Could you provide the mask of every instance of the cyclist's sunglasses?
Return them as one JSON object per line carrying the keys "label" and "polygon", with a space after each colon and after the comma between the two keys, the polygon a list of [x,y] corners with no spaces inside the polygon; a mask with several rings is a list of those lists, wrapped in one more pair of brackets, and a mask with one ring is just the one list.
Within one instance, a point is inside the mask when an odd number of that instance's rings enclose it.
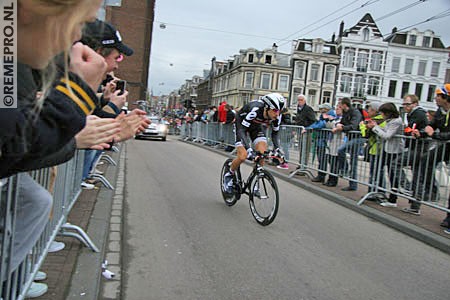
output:
{"label": "cyclist's sunglasses", "polygon": [[282,111],[278,109],[272,109],[272,111],[274,111],[275,113],[279,113]]}
{"label": "cyclist's sunglasses", "polygon": [[120,62],[123,61],[124,57],[123,54],[121,54],[116,58],[116,62]]}

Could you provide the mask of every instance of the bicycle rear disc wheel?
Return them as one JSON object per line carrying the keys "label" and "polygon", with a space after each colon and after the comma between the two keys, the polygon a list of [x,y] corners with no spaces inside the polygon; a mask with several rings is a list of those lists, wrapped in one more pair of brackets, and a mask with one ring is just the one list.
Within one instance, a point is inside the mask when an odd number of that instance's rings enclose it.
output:
{"label": "bicycle rear disc wheel", "polygon": [[230,169],[231,164],[233,160],[231,159],[227,159],[223,165],[221,172],[220,181],[220,186],[223,198],[224,201],[227,206],[232,206],[237,203],[238,198],[236,192],[230,193],[232,194],[228,193],[224,190],[224,177],[225,175]]}
{"label": "bicycle rear disc wheel", "polygon": [[250,186],[249,201],[250,209],[252,214],[254,218],[260,225],[265,226],[271,224],[274,220],[277,214],[279,206],[279,194],[277,185],[275,179],[267,170],[263,170],[255,176]]}

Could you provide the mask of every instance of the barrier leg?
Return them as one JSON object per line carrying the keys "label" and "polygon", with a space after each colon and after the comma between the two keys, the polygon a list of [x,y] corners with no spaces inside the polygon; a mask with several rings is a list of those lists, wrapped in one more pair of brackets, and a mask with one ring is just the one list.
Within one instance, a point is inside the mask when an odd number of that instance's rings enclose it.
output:
{"label": "barrier leg", "polygon": [[[60,234],[64,236],[68,236],[77,238],[80,241],[87,247],[91,249],[94,252],[99,252],[99,250],[95,244],[92,241],[83,229],[78,226],[68,223],[65,224],[61,226]],[[65,230],[73,230],[77,232],[77,233],[73,232],[69,232]]]}

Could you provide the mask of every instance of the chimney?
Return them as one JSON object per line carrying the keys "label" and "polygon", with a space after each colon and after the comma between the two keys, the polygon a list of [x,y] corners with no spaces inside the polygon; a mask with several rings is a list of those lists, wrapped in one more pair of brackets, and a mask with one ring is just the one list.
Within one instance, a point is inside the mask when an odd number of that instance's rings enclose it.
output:
{"label": "chimney", "polygon": [[334,43],[335,43],[335,34],[334,32],[331,38],[331,42]]}
{"label": "chimney", "polygon": [[278,47],[276,43],[273,43],[272,48],[273,51],[276,52],[277,52],[277,49]]}
{"label": "chimney", "polygon": [[339,31],[339,37],[342,37],[343,36],[344,28],[344,21],[341,21]]}
{"label": "chimney", "polygon": [[393,27],[392,32],[392,34],[396,33],[398,31],[397,27]]}

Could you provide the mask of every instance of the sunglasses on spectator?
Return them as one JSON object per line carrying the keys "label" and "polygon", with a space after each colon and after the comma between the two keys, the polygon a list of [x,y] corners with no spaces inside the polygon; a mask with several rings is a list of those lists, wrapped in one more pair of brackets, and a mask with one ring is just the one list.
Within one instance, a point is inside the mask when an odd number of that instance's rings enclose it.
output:
{"label": "sunglasses on spectator", "polygon": [[413,104],[414,103],[402,103],[402,106],[409,106]]}
{"label": "sunglasses on spectator", "polygon": [[124,57],[123,54],[121,54],[116,58],[116,62],[120,62],[123,61]]}

